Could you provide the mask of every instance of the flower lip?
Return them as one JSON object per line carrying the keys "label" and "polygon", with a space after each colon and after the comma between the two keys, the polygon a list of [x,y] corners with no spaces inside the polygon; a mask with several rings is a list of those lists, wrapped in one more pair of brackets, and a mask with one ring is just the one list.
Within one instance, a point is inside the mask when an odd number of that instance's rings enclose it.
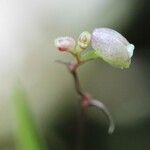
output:
{"label": "flower lip", "polygon": [[127,47],[127,48],[129,55],[130,59],[133,55],[133,54],[135,47],[133,44],[129,44]]}
{"label": "flower lip", "polygon": [[55,45],[59,51],[70,51],[74,49],[75,47],[75,40],[71,37],[57,37],[59,38],[55,39]]}
{"label": "flower lip", "polygon": [[98,52],[100,57],[104,60],[110,64],[115,67],[122,68],[128,68],[130,64],[131,60],[130,60],[133,54],[134,46],[134,45],[129,43],[126,38],[121,35],[121,34],[114,30],[107,28],[98,28],[93,31],[92,36],[91,42],[93,49],[97,51]]}

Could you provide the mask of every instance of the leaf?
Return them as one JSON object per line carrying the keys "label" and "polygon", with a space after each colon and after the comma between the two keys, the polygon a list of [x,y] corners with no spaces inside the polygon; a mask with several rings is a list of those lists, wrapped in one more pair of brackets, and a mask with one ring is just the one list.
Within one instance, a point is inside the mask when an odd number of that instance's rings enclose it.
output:
{"label": "leaf", "polygon": [[35,123],[32,117],[32,115],[28,107],[27,102],[27,98],[23,88],[21,86],[17,86],[17,88],[15,88],[12,99],[14,106],[15,118],[16,118],[15,122],[17,126],[16,131],[16,143],[18,147],[19,150],[44,150],[44,145],[43,147],[42,142],[37,130]]}

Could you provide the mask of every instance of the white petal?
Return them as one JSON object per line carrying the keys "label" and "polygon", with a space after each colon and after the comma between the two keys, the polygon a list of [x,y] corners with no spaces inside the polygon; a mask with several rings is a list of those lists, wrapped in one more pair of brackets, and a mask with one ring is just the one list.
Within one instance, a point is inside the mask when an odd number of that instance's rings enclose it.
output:
{"label": "white petal", "polygon": [[129,51],[133,51],[133,46],[129,46],[129,50],[128,52],[128,48],[127,50],[128,45],[131,45],[121,34],[116,31],[113,30],[108,28],[98,28],[100,29],[95,29],[92,34],[92,45],[93,49],[97,50],[99,53],[102,59],[103,59],[110,64],[116,67],[121,68],[125,68],[129,67],[130,64],[131,52],[129,52]]}

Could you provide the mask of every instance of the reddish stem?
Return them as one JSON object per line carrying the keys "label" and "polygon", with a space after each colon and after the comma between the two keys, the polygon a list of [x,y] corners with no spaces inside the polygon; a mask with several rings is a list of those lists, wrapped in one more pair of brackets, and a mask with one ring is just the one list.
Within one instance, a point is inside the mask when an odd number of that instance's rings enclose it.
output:
{"label": "reddish stem", "polygon": [[84,93],[82,90],[78,76],[77,72],[77,68],[85,62],[80,61],[79,56],[78,58],[75,54],[76,58],[76,61],[78,62],[70,62],[72,63],[65,62],[58,60],[56,62],[66,65],[69,70],[69,71],[73,77],[75,85],[76,92],[77,92],[81,99],[80,102],[80,109],[79,122],[78,135],[79,135],[77,140],[77,149],[75,150],[81,150],[85,149],[83,147],[84,133],[85,123],[85,113],[87,109],[89,106],[93,106],[103,111],[106,116],[107,116],[109,123],[109,131],[107,132],[112,133],[114,131],[114,127],[115,127],[111,116],[108,110],[105,105],[101,102],[97,100],[92,99],[89,95]]}
{"label": "reddish stem", "polygon": [[80,110],[79,121],[78,136],[79,134],[77,141],[77,150],[82,150],[84,149],[83,144],[84,146],[84,134],[85,122],[84,124],[85,120],[85,112],[88,107],[90,104],[90,96],[84,93],[82,90],[79,79],[77,73],[77,69],[80,65],[80,63],[78,60],[77,63],[73,64],[75,63],[70,63],[69,67],[68,65],[69,70],[73,77],[74,78],[75,88],[78,94],[81,98],[80,105]]}

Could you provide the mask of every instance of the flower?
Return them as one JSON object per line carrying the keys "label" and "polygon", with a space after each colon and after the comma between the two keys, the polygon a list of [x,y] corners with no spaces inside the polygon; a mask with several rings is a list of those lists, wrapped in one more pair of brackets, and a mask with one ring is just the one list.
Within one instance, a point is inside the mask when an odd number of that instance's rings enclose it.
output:
{"label": "flower", "polygon": [[70,51],[74,50],[76,44],[74,39],[71,37],[57,37],[59,38],[55,39],[55,45],[59,51]]}
{"label": "flower", "polygon": [[134,49],[134,45],[129,43],[126,38],[121,35],[121,34],[114,30],[107,28],[97,28],[99,29],[95,29],[92,34],[91,43],[93,49],[96,50],[96,51],[102,59],[110,64],[115,67],[120,68],[127,68],[129,67],[131,62],[131,58],[133,54]]}

